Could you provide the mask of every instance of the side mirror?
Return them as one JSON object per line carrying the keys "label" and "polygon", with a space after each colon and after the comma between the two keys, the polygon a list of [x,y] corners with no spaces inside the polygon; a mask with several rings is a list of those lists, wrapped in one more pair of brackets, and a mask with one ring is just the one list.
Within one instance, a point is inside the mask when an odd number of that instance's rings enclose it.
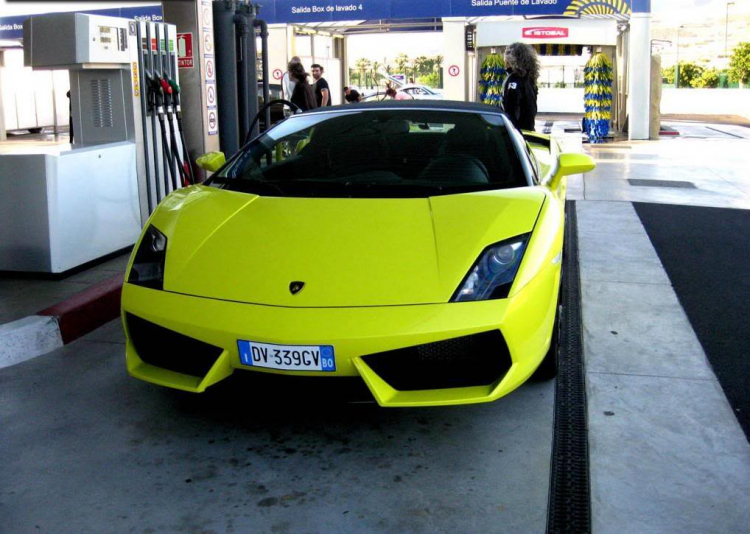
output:
{"label": "side mirror", "polygon": [[587,173],[594,169],[597,166],[589,155],[577,153],[563,153],[558,156],[557,169],[555,173],[549,181],[548,184],[551,189],[555,190],[564,176]]}
{"label": "side mirror", "polygon": [[227,162],[223,152],[209,152],[197,158],[196,163],[202,169],[212,173],[217,171]]}

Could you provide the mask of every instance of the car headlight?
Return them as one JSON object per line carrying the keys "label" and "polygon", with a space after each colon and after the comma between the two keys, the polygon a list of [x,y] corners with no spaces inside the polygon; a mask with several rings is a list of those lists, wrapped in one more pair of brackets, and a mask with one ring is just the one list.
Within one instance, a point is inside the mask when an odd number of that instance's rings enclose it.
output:
{"label": "car headlight", "polygon": [[451,300],[453,302],[490,300],[503,298],[507,297],[527,246],[530,234],[524,234],[487,247],[479,257],[461,284]]}
{"label": "car headlight", "polygon": [[166,254],[167,242],[166,236],[153,226],[151,224],[146,230],[136,253],[128,279],[129,283],[160,290],[163,288],[164,271]]}

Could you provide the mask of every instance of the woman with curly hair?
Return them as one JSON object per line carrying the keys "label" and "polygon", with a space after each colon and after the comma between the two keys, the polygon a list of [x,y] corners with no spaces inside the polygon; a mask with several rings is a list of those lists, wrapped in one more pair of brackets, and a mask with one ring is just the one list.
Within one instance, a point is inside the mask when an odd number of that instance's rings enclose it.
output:
{"label": "woman with curly hair", "polygon": [[506,48],[504,55],[506,69],[509,73],[503,87],[503,107],[515,126],[519,129],[534,131],[534,123],[537,110],[537,96],[538,92],[537,81],[540,71],[540,65],[536,52],[532,46],[522,43],[514,43]]}
{"label": "woman with curly hair", "polygon": [[308,80],[309,74],[304,69],[301,63],[290,61],[288,65],[288,70],[291,80],[295,82],[290,101],[299,107],[303,112],[318,107],[313,87]]}

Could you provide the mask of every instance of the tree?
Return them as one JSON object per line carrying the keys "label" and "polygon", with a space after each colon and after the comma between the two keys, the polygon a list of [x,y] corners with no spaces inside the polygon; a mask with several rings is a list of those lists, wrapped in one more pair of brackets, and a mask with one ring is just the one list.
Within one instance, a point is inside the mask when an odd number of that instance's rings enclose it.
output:
{"label": "tree", "polygon": [[395,61],[397,68],[398,72],[401,73],[406,74],[406,68],[410,63],[410,59],[405,53],[401,53],[396,57]]}
{"label": "tree", "polygon": [[700,77],[694,78],[691,82],[691,86],[695,88],[715,88],[719,86],[719,73],[716,68],[711,68],[703,71]]}
{"label": "tree", "polygon": [[[681,62],[679,64],[679,87],[684,88],[691,87],[693,80],[700,78],[705,69],[697,64],[690,62]],[[675,67],[662,69],[662,74],[663,76],[669,84],[673,84],[675,80]]]}
{"label": "tree", "polygon": [[674,84],[675,76],[675,71],[674,67],[664,67],[666,68],[662,68],[662,77],[664,81],[668,84]]}
{"label": "tree", "polygon": [[359,58],[355,63],[356,68],[360,75],[359,77],[360,85],[362,86],[366,84],[366,78],[364,84],[363,81],[364,75],[369,69],[371,65],[371,61],[366,58]]}
{"label": "tree", "polygon": [[750,42],[742,42],[734,50],[731,57],[729,76],[731,81],[741,83],[744,85],[750,83]]}
{"label": "tree", "polygon": [[428,74],[421,76],[417,80],[419,84],[425,85],[429,87],[433,87],[434,88],[438,86],[439,82],[439,77],[437,72],[432,72]]}
{"label": "tree", "polygon": [[413,63],[414,71],[415,76],[420,76],[424,75],[428,73],[426,66],[428,59],[426,56],[420,56],[415,58]]}
{"label": "tree", "polygon": [[382,64],[381,63],[377,61],[373,61],[371,67],[373,84],[378,85],[378,83],[379,71],[382,66]]}
{"label": "tree", "polygon": [[439,83],[438,87],[443,89],[443,77],[442,64],[445,58],[441,55],[439,55],[435,57],[435,67],[438,73],[439,77]]}

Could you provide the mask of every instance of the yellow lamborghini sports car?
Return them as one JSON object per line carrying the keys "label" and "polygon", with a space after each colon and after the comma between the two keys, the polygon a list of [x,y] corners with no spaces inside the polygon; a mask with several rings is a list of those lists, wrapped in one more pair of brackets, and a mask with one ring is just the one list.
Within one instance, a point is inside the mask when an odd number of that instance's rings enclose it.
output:
{"label": "yellow lamborghini sports car", "polygon": [[378,404],[388,407],[449,405],[492,401],[510,393],[533,374],[554,377],[557,351],[556,330],[563,241],[566,176],[593,169],[592,159],[580,154],[561,154],[555,141],[544,135],[517,132],[503,112],[490,106],[441,101],[392,101],[321,109],[296,115],[275,126],[242,149],[205,183],[174,192],[154,211],[134,249],[122,293],[122,317],[127,337],[126,356],[129,374],[152,383],[198,393],[238,371],[319,377],[361,377]]}

